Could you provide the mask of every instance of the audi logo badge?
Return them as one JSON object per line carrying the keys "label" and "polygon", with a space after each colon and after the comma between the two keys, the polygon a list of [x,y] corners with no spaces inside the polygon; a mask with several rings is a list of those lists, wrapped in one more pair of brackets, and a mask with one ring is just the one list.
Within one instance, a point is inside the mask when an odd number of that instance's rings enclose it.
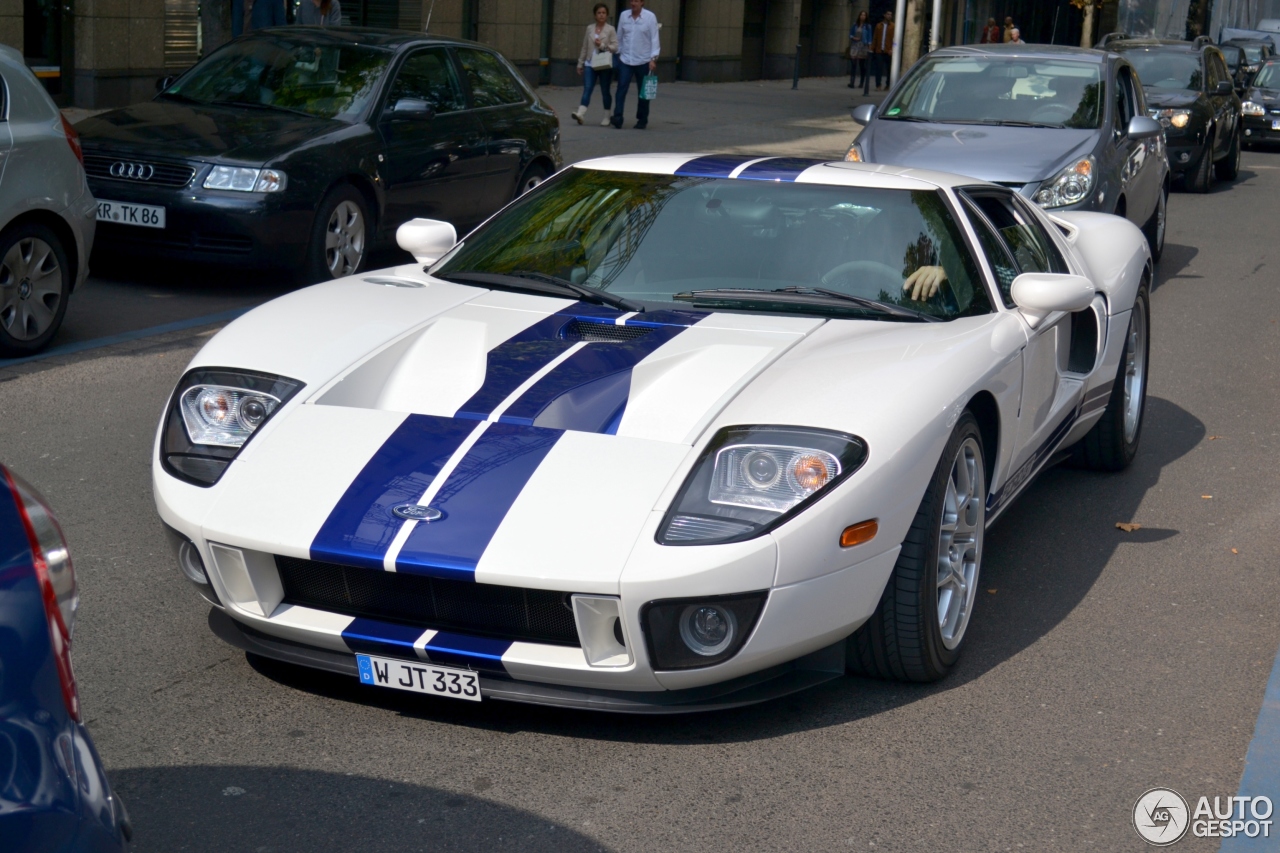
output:
{"label": "audi logo badge", "polygon": [[109,169],[110,176],[119,179],[127,179],[143,181],[148,181],[154,176],[155,168],[149,164],[118,161],[112,164]]}

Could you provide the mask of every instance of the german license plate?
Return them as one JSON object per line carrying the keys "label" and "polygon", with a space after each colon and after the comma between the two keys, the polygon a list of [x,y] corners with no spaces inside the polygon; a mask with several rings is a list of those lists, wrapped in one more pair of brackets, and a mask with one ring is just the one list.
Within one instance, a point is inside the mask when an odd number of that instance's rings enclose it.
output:
{"label": "german license plate", "polygon": [[1271,129],[1274,131],[1280,131],[1280,120],[1273,119],[1271,123]]}
{"label": "german license plate", "polygon": [[145,205],[105,200],[99,200],[97,218],[99,222],[110,222],[127,225],[162,229],[166,228],[166,209],[162,206]]}
{"label": "german license plate", "polygon": [[362,654],[356,655],[359,678],[362,684],[479,702],[481,698],[478,674],[473,671],[435,665],[424,662],[414,662]]}

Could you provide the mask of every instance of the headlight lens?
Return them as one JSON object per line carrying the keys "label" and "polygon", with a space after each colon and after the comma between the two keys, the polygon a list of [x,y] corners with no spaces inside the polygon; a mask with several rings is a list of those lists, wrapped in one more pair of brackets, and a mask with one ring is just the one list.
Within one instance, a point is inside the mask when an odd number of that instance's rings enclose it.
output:
{"label": "headlight lens", "polygon": [[1187,109],[1153,109],[1148,109],[1148,115],[1153,118],[1157,119],[1162,126],[1166,128],[1171,126],[1175,128],[1184,128],[1189,122],[1191,111]]}
{"label": "headlight lens", "polygon": [[1061,171],[1042,186],[1035,194],[1035,202],[1045,208],[1056,208],[1078,203],[1086,199],[1092,191],[1095,183],[1096,163],[1093,157],[1089,156],[1074,163]]}
{"label": "headlight lens", "polygon": [[865,442],[852,435],[821,430],[778,426],[743,426],[723,428],[710,442],[682,488],[659,529],[656,541],[666,545],[712,544],[754,538],[781,523],[858,468],[866,458]]}
{"label": "headlight lens", "polygon": [[177,385],[167,414],[161,445],[161,460],[166,470],[174,476],[197,485],[207,486],[215,484],[243,446],[271,416],[303,387],[303,383],[282,377],[248,371],[211,368],[190,370]]}
{"label": "headlight lens", "polygon": [[234,191],[268,193],[282,191],[287,183],[286,175],[282,171],[266,168],[261,169],[241,167],[215,166],[204,181],[203,187],[207,189],[229,190]]}
{"label": "headlight lens", "polygon": [[1250,116],[1263,116],[1266,112],[1265,108],[1261,105],[1251,101],[1244,101],[1242,104],[1242,114]]}

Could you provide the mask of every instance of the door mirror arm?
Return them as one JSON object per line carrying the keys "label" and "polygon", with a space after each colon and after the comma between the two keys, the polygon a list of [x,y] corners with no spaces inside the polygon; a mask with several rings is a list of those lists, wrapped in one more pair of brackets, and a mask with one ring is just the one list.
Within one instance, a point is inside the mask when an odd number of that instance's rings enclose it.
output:
{"label": "door mirror arm", "polygon": [[1096,291],[1092,282],[1083,276],[1051,273],[1023,273],[1012,281],[1011,291],[1013,299],[1027,323],[1034,329],[1048,316],[1056,312],[1071,312],[1086,309],[1092,302]]}

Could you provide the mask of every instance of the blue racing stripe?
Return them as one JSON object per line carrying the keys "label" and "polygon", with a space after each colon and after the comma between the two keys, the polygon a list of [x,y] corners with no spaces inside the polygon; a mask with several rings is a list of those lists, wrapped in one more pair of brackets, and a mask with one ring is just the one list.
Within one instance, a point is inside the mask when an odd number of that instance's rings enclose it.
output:
{"label": "blue racing stripe", "polygon": [[758,155],[734,155],[718,154],[700,157],[690,160],[679,167],[674,171],[675,176],[689,177],[728,178],[732,172],[743,164],[752,160],[759,159]]}
{"label": "blue racing stripe", "polygon": [[425,631],[425,628],[384,622],[368,618],[358,617],[341,633],[344,643],[355,653],[386,655],[411,659],[418,659],[413,645]]}
{"label": "blue racing stripe", "polygon": [[502,662],[502,656],[512,646],[512,641],[492,638],[471,636],[445,632],[439,632],[426,645],[426,651],[431,662],[506,673]]}
{"label": "blue racing stripe", "polygon": [[376,452],[336,504],[310,546],[311,559],[382,570],[386,552],[394,536],[404,522],[392,515],[391,508],[397,504],[417,501],[464,440],[477,426],[474,422],[422,415],[409,415]]}
{"label": "blue racing stripe", "polygon": [[465,455],[437,493],[431,505],[445,514],[438,522],[416,525],[396,558],[396,570],[449,579],[474,581],[476,565],[520,492],[562,434],[563,430],[499,423],[490,426]]}
{"label": "blue racing stripe", "polygon": [[738,175],[738,179],[772,181],[793,181],[805,170],[824,161],[810,158],[792,158],[779,157],[756,163],[746,168]]}

